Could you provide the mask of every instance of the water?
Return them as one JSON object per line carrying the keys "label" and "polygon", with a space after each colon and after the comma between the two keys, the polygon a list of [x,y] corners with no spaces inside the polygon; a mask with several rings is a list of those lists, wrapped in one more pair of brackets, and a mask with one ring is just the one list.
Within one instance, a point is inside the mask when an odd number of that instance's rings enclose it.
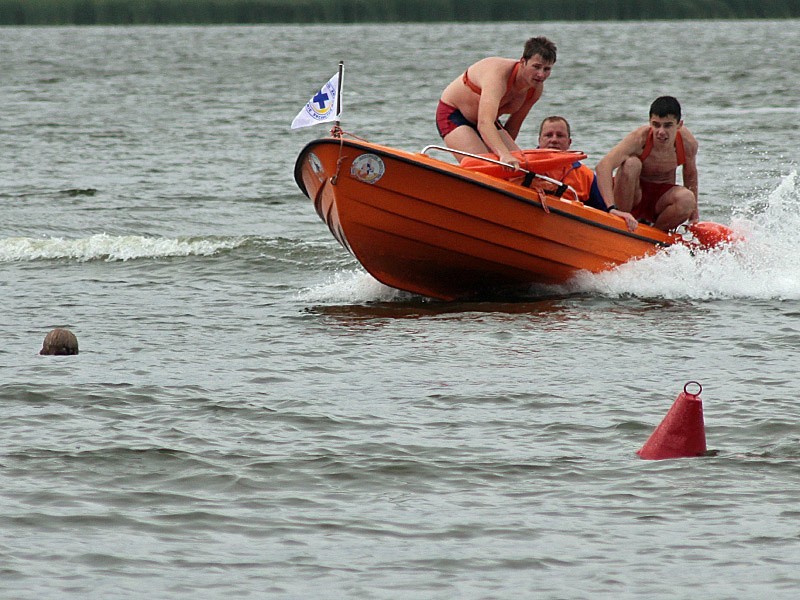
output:
{"label": "water", "polygon": [[[793,598],[800,583],[798,377],[800,269],[795,240],[800,223],[798,22],[724,22],[161,28],[8,28],[0,30],[0,196],[4,217],[0,225],[0,392],[3,441],[0,456],[0,596],[10,598],[640,598],[644,597]],[[293,161],[305,142],[326,133],[324,126],[291,132],[288,125],[312,92],[346,62],[343,128],[370,140],[416,151],[437,140],[432,117],[440,90],[468,64],[486,55],[517,56],[527,36],[545,33],[559,44],[559,61],[520,137],[532,145],[540,118],[556,112],[572,120],[574,145],[595,161],[625,133],[645,121],[649,102],[659,94],[675,94],[684,104],[686,126],[700,139],[701,217],[732,224],[748,238],[746,246],[693,256],[679,249],[513,303],[437,303],[391,290],[372,280],[340,249],[293,182]],[[702,382],[709,457],[650,463],[635,455],[689,379]],[[37,354],[46,333],[55,326],[71,327],[81,343],[78,357],[42,357]]]}

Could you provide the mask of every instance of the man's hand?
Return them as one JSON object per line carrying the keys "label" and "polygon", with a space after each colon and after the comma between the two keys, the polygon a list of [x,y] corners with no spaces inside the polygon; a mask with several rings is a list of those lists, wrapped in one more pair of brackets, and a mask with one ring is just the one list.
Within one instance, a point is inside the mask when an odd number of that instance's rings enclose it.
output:
{"label": "man's hand", "polygon": [[632,232],[635,231],[638,226],[638,222],[634,216],[631,213],[619,210],[619,209],[614,208],[609,211],[609,215],[610,214],[621,217],[625,220],[628,230]]}

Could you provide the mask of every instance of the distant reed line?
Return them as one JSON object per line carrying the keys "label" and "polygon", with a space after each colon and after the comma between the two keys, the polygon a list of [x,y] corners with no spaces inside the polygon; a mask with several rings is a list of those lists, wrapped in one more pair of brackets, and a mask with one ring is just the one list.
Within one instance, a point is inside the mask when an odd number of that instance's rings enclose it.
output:
{"label": "distant reed line", "polygon": [[0,25],[181,24],[248,23],[342,23],[435,22],[592,20],[716,19],[800,18],[800,0],[24,0],[0,0]]}

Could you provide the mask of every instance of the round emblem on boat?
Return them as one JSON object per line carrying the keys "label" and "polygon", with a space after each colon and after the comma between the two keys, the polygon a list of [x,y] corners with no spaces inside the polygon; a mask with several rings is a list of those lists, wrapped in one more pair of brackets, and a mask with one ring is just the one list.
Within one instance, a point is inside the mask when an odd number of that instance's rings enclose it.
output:
{"label": "round emblem on boat", "polygon": [[308,156],[308,162],[312,170],[316,175],[320,175],[323,171],[322,163],[316,154],[311,151]]}
{"label": "round emblem on boat", "polygon": [[366,183],[373,184],[380,180],[385,171],[385,164],[379,156],[372,154],[362,154],[353,161],[350,172],[352,177]]}

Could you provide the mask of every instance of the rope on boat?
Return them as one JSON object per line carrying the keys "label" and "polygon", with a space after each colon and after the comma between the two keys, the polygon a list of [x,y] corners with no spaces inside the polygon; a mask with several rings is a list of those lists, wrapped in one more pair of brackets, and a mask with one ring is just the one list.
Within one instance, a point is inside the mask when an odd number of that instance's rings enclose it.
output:
{"label": "rope on boat", "polygon": [[338,180],[342,163],[347,157],[343,155],[343,147],[344,137],[347,136],[360,141],[370,143],[366,139],[344,130],[343,131],[337,122],[330,131],[331,136],[339,140],[339,156],[337,160],[337,165],[335,174],[330,179],[331,185],[336,185]]}

